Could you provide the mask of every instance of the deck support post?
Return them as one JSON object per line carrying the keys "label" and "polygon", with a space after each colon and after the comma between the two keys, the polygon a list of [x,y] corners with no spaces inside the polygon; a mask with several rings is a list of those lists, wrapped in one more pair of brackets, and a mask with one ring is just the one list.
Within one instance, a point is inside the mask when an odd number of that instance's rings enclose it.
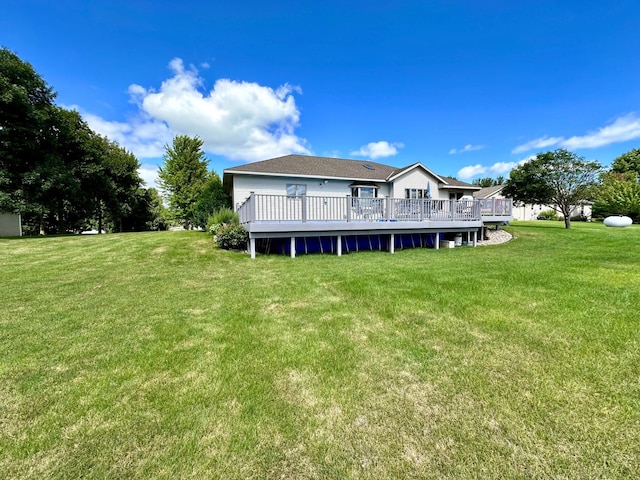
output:
{"label": "deck support post", "polygon": [[473,247],[476,247],[477,245],[477,230],[474,230],[473,235]]}
{"label": "deck support post", "polygon": [[250,247],[250,251],[251,259],[255,259],[256,257],[256,251],[255,246],[256,248],[255,242],[255,238],[251,238],[249,239]]}
{"label": "deck support post", "polygon": [[337,256],[342,256],[342,237],[343,236],[339,235],[337,237]]}
{"label": "deck support post", "polygon": [[440,232],[436,232],[435,234],[435,238],[434,247],[437,251],[440,247],[440,241],[439,236],[440,238]]}
{"label": "deck support post", "polygon": [[296,254],[296,239],[295,237],[291,237],[290,246],[290,250],[291,258],[295,258]]}
{"label": "deck support post", "polygon": [[393,234],[390,234],[389,248],[389,252],[392,254],[394,253],[395,249],[395,234],[391,233]]}

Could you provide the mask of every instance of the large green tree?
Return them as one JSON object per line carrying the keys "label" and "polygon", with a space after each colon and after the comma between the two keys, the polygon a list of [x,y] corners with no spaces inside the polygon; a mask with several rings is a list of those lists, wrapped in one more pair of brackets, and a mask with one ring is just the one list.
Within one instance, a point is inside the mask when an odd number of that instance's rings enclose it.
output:
{"label": "large green tree", "polygon": [[613,160],[611,168],[612,172],[621,173],[634,172],[640,178],[640,148],[635,148],[621,155]]}
{"label": "large green tree", "polygon": [[22,61],[17,55],[5,48],[0,48],[0,210],[19,212],[23,212],[29,201],[25,196],[23,185],[36,180],[32,172],[45,162],[44,155],[52,133],[51,126],[51,118],[54,113],[53,101],[55,97],[53,90],[37,73],[30,64]]}
{"label": "large green tree", "polygon": [[231,208],[231,197],[225,192],[222,181],[219,176],[215,171],[211,171],[198,200],[194,208],[194,225],[200,227],[205,227],[209,217],[222,208]]}
{"label": "large green tree", "polygon": [[593,212],[594,216],[605,217],[611,215],[628,215],[635,223],[640,222],[640,183],[638,182],[639,176],[634,172],[618,173],[612,171],[602,175],[602,183],[597,192],[596,199],[593,206]]}
{"label": "large green tree", "polygon": [[108,218],[112,228],[122,228],[122,219],[131,212],[141,181],[137,172],[139,165],[136,158],[117,144],[93,132],[78,113],[54,105],[55,93],[28,63],[24,62],[8,49],[2,48],[0,52],[0,210],[20,212],[27,230],[36,233],[76,231],[96,221],[101,228],[104,218]]}
{"label": "large green tree", "polygon": [[179,135],[174,138],[171,146],[165,145],[164,165],[159,168],[159,183],[167,198],[170,207],[173,211],[177,219],[183,222],[186,227],[191,228],[195,223],[194,214],[196,205],[206,184],[208,177],[207,164],[208,162],[202,149],[203,141],[198,137],[190,137],[186,135]]}
{"label": "large green tree", "polygon": [[504,195],[518,202],[548,205],[555,205],[563,216],[566,228],[571,228],[571,211],[577,205],[593,198],[599,175],[602,169],[601,165],[596,161],[588,161],[572,152],[563,149],[559,149],[552,152],[540,153],[535,158],[512,170],[503,190]]}

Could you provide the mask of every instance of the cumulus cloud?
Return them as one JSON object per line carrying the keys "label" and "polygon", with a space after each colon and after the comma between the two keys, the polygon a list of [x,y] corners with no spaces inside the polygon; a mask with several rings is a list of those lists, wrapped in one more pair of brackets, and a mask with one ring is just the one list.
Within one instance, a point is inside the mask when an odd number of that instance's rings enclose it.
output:
{"label": "cumulus cloud", "polygon": [[566,148],[571,150],[595,148],[636,139],[640,137],[640,119],[633,112],[616,119],[608,125],[582,136],[573,136],[569,138],[561,137],[542,137],[518,146],[513,149],[511,153],[521,153],[533,149],[546,148],[552,146]]}
{"label": "cumulus cloud", "polygon": [[158,177],[158,168],[156,165],[148,164],[142,164],[138,170],[139,175],[144,180],[146,188],[158,188],[158,183],[157,185]]}
{"label": "cumulus cloud", "polygon": [[456,149],[454,148],[449,151],[449,154],[453,155],[454,154],[462,153],[484,149],[486,147],[483,145],[475,145],[467,144],[461,149]]}
{"label": "cumulus cloud", "polygon": [[403,144],[398,142],[392,143],[385,141],[381,141],[377,142],[371,142],[363,146],[358,150],[351,152],[351,155],[367,157],[371,159],[393,156],[397,154],[399,149],[404,147]]}
{"label": "cumulus cloud", "polygon": [[507,174],[509,172],[514,168],[527,162],[536,156],[531,156],[516,162],[497,162],[489,166],[478,164],[464,167],[459,170],[457,176],[462,179],[470,179],[477,176],[484,175],[489,177],[493,177]]}
{"label": "cumulus cloud", "polygon": [[125,122],[109,121],[92,114],[83,114],[92,129],[111,138],[141,158],[156,158],[162,155],[165,146],[176,134],[198,135],[204,142],[204,151],[236,160],[253,161],[293,153],[305,154],[310,152],[306,141],[295,134],[295,130],[299,125],[300,115],[293,93],[300,93],[299,89],[286,84],[275,89],[250,82],[218,79],[210,91],[204,90],[204,81],[193,66],[186,67],[181,59],[175,58],[168,64],[173,76],[163,82],[158,90],[133,84],[128,89],[130,100],[136,107],[136,113]]}

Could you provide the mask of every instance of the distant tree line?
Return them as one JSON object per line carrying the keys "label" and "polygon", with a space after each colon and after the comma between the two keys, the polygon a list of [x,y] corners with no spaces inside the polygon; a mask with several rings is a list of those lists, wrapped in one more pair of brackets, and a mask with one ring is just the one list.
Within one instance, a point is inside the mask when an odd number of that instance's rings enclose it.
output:
{"label": "distant tree line", "polygon": [[55,92],[30,65],[6,48],[0,48],[0,211],[21,213],[26,234],[37,234],[75,232],[90,228],[99,230],[124,231],[165,228],[166,216],[161,197],[155,189],[145,189],[138,173],[139,163],[135,156],[114,142],[92,131],[78,112],[62,108],[54,104]]}
{"label": "distant tree line", "polygon": [[497,178],[485,177],[472,180],[472,184],[483,188],[503,185],[505,182],[505,177],[501,176],[495,177]]}

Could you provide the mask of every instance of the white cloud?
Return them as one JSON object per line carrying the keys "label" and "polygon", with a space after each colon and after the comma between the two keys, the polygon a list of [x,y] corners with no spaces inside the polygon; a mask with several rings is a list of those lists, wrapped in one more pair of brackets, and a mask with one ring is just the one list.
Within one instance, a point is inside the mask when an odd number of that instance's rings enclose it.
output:
{"label": "white cloud", "polygon": [[535,149],[539,149],[548,147],[560,144],[564,139],[563,137],[549,137],[546,136],[539,138],[518,146],[512,150],[512,153],[521,153],[530,150]]}
{"label": "white cloud", "polygon": [[140,177],[144,180],[146,188],[158,188],[157,182],[158,178],[158,168],[156,165],[148,164],[142,164],[138,170]]}
{"label": "white cloud", "polygon": [[514,168],[527,162],[536,156],[531,156],[516,162],[497,162],[489,166],[485,166],[478,164],[461,168],[458,172],[457,176],[462,179],[470,179],[474,177],[482,175],[490,177],[505,176]]}
{"label": "white cloud", "polygon": [[635,113],[631,113],[616,119],[610,124],[595,131],[582,136],[573,136],[569,138],[561,137],[542,137],[518,146],[513,149],[511,153],[519,153],[534,149],[544,148],[554,146],[565,148],[572,150],[593,148],[597,148],[615,143],[623,142],[640,138],[640,120]]}
{"label": "white cloud", "polygon": [[147,89],[133,83],[128,90],[131,101],[137,108],[136,113],[126,122],[108,121],[91,114],[82,114],[93,130],[109,137],[141,158],[157,158],[163,154],[165,145],[177,134],[198,135],[204,142],[204,151],[236,160],[253,161],[293,153],[310,153],[307,142],[295,134],[300,115],[292,93],[301,91],[289,85],[284,85],[274,89],[250,82],[240,82],[227,79],[218,79],[210,91],[203,91],[204,81],[193,66],[186,68],[181,59],[175,58],[168,64],[174,76],[162,82],[159,90]]}
{"label": "white cloud", "polygon": [[484,149],[486,147],[483,145],[475,145],[467,144],[461,149],[451,149],[448,153],[452,155],[455,154],[462,153]]}
{"label": "white cloud", "polygon": [[468,179],[480,175],[485,174],[489,168],[478,164],[477,165],[469,166],[464,167],[458,171],[458,177],[464,179]]}
{"label": "white cloud", "polygon": [[350,153],[350,155],[367,157],[371,159],[393,156],[397,154],[399,149],[404,147],[403,144],[398,142],[392,143],[385,141],[380,141],[378,142],[371,142],[357,150]]}

